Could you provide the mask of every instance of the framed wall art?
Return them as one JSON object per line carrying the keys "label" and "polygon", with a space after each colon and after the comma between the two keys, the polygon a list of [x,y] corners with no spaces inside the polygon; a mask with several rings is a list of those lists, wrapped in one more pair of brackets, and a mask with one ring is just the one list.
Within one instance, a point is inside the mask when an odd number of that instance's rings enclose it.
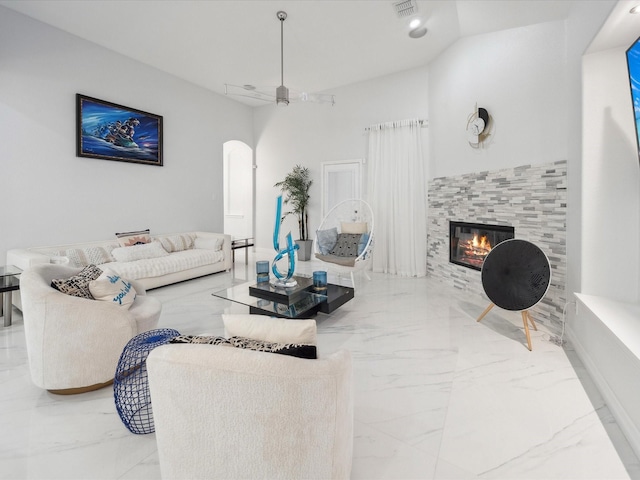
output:
{"label": "framed wall art", "polygon": [[76,94],[76,120],[77,156],[159,166],[163,165],[162,147],[163,127],[163,117],[150,113],[79,94]]}

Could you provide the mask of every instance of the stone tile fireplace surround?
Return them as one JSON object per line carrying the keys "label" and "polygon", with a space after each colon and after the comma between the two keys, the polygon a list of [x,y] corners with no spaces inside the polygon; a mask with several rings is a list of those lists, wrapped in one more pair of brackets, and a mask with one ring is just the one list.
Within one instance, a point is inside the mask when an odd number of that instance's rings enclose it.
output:
{"label": "stone tile fireplace surround", "polygon": [[449,262],[449,221],[455,221],[510,226],[515,228],[515,238],[530,241],[542,249],[550,260],[552,276],[550,288],[542,302],[532,309],[533,318],[558,333],[561,328],[562,313],[566,300],[565,284],[566,280],[566,160],[540,165],[525,165],[514,168],[437,178],[429,182],[428,193],[428,274],[462,290],[484,294],[479,271],[463,267]]}

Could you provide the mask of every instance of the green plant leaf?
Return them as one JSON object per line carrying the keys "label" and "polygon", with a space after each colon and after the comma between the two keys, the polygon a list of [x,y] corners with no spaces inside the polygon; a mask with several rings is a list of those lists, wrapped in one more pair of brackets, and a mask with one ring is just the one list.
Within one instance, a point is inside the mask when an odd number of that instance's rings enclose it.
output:
{"label": "green plant leaf", "polygon": [[298,217],[299,232],[301,240],[308,240],[308,219],[307,210],[309,202],[309,190],[313,182],[310,176],[309,168],[296,165],[291,172],[286,175],[284,180],[273,185],[280,189],[283,194],[283,203],[291,206],[291,211],[284,214],[282,220],[289,214],[294,214]]}

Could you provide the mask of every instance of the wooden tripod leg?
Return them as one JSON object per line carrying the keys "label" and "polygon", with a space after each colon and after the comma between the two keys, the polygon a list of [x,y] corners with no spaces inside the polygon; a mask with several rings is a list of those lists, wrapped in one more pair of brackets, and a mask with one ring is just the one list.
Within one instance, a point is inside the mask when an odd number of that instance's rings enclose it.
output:
{"label": "wooden tripod leg", "polygon": [[522,311],[521,313],[523,321],[525,331],[527,340],[528,348],[530,351],[532,350],[530,334],[529,329],[528,319],[528,315],[526,311]]}
{"label": "wooden tripod leg", "polygon": [[480,322],[489,312],[495,305],[494,303],[490,303],[490,305],[484,310],[482,314],[478,317],[477,322]]}
{"label": "wooden tripod leg", "polygon": [[527,315],[527,317],[531,325],[534,329],[536,331],[537,331],[537,327],[529,311],[525,311]]}

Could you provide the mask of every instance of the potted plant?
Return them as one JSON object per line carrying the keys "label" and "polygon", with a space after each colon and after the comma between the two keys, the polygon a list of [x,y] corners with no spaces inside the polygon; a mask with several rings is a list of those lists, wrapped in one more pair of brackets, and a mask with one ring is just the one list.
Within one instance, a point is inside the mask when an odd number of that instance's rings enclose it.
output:
{"label": "potted plant", "polygon": [[308,168],[296,165],[290,173],[286,175],[284,180],[273,185],[280,189],[284,195],[284,204],[289,204],[292,209],[281,217],[282,222],[287,215],[294,214],[297,216],[299,229],[299,239],[295,241],[299,245],[298,254],[298,260],[305,261],[310,259],[312,247],[312,241],[308,237],[308,216],[309,190],[312,184]]}

